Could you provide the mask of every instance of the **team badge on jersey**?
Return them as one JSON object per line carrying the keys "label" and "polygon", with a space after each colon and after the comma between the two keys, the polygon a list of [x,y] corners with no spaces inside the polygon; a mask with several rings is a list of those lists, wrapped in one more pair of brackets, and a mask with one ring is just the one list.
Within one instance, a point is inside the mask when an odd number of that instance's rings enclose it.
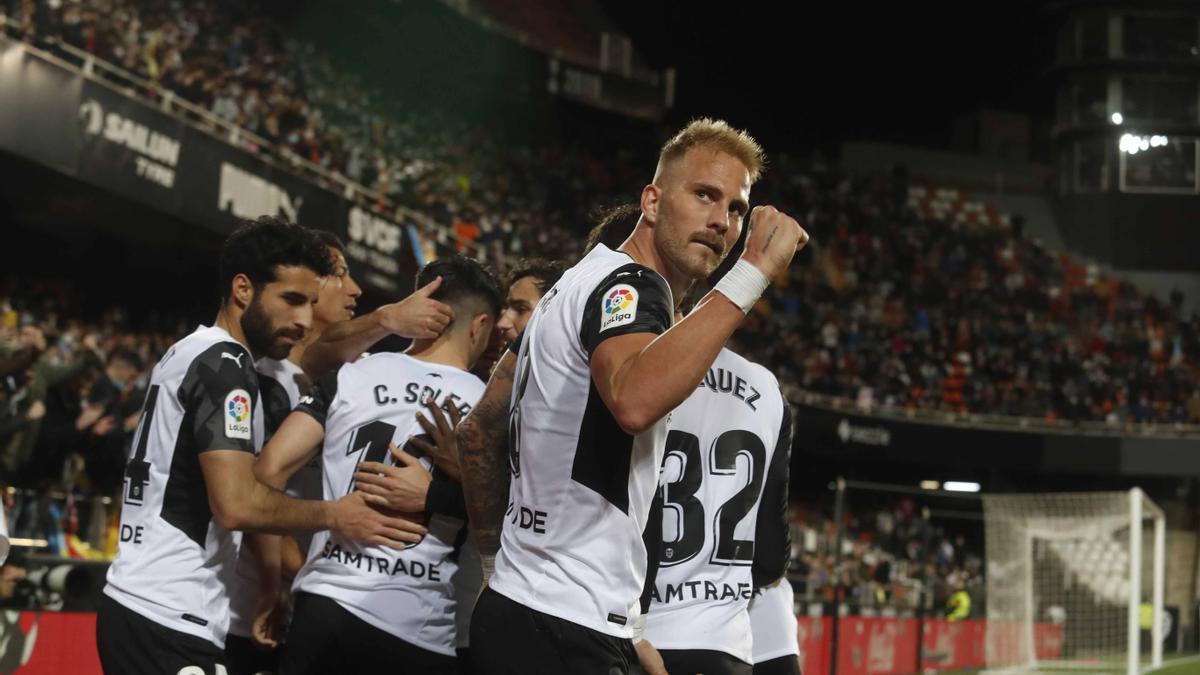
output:
{"label": "team badge on jersey", "polygon": [[234,389],[227,396],[225,402],[225,436],[231,439],[250,440],[251,434],[252,404],[247,391],[242,389]]}
{"label": "team badge on jersey", "polygon": [[617,284],[605,295],[603,307],[603,317],[600,329],[601,332],[610,328],[629,324],[636,318],[638,298],[636,289],[626,284]]}

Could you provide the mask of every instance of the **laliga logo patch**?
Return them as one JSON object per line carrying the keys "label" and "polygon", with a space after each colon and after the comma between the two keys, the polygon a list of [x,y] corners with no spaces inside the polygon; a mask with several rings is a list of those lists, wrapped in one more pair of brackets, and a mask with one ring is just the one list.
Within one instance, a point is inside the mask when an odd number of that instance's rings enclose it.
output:
{"label": "laliga logo patch", "polygon": [[231,439],[251,440],[251,402],[247,391],[240,389],[235,389],[228,394],[225,400],[225,435]]}
{"label": "laliga logo patch", "polygon": [[613,287],[605,296],[603,308],[603,317],[600,329],[601,332],[607,329],[631,323],[636,316],[638,299],[637,292],[632,286],[625,284],[620,284]]}

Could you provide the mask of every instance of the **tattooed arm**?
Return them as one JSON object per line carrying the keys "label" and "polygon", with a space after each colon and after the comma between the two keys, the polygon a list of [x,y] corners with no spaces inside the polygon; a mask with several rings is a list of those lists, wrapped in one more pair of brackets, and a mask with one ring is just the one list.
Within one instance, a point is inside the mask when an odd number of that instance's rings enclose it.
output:
{"label": "tattooed arm", "polygon": [[479,552],[484,555],[493,555],[499,550],[501,530],[510,487],[510,471],[508,465],[508,417],[517,357],[511,352],[506,352],[495,368],[481,399],[462,421],[456,431],[462,481],[470,523]]}

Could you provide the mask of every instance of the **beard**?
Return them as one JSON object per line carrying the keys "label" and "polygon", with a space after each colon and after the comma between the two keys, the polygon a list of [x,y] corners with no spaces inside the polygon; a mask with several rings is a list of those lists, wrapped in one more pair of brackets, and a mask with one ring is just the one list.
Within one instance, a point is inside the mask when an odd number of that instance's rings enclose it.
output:
{"label": "beard", "polygon": [[303,336],[303,329],[289,328],[275,329],[257,294],[240,320],[242,329],[252,353],[277,360],[286,358],[293,345],[286,343],[283,338],[292,338],[298,342]]}
{"label": "beard", "polygon": [[[663,258],[680,274],[693,281],[703,281],[719,266],[729,252],[730,247],[723,237],[707,230],[687,232],[683,231],[685,227],[682,222],[676,223],[676,210],[665,203],[661,208],[654,232],[655,244]],[[695,244],[705,244],[712,247],[707,253],[701,251]],[[678,214],[680,218],[691,221],[685,214]]]}
{"label": "beard", "polygon": [[719,253],[714,251],[707,255],[698,251],[693,245],[694,241],[691,237],[680,241],[664,241],[659,245],[659,249],[665,260],[674,267],[677,271],[693,281],[702,281],[708,278],[724,259],[728,251],[723,242],[718,243],[723,250]]}

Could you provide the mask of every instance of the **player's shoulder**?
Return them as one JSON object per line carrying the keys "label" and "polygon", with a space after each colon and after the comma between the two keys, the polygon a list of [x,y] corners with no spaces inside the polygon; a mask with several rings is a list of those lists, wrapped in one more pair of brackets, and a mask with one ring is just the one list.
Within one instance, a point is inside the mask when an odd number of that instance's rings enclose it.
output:
{"label": "player's shoulder", "polygon": [[257,372],[253,366],[250,355],[247,349],[235,341],[221,342],[210,344],[197,354],[193,360],[193,365],[203,365],[215,370],[240,373],[247,375],[255,375]]}
{"label": "player's shoulder", "polygon": [[176,344],[174,359],[176,367],[186,370],[187,374],[195,376],[216,373],[223,378],[257,380],[257,373],[253,359],[248,349],[223,330],[215,327],[200,328]]}
{"label": "player's shoulder", "polygon": [[487,386],[481,379],[474,374],[461,368],[445,364],[433,363],[405,355],[409,366],[415,371],[419,372],[420,378],[442,380],[447,385],[459,391],[466,393],[477,391],[481,392]]}
{"label": "player's shoulder", "polygon": [[598,245],[572,269],[577,270],[578,281],[586,292],[602,292],[614,284],[625,283],[637,286],[644,286],[648,284],[661,287],[669,292],[669,287],[663,277],[653,269],[635,261],[626,253]]}
{"label": "player's shoulder", "polygon": [[407,355],[395,352],[375,352],[363,356],[355,361],[342,365],[336,372],[337,379],[343,384],[365,379],[378,380],[383,374],[390,375],[396,374],[406,368],[411,360]]}
{"label": "player's shoulder", "polygon": [[765,367],[726,347],[722,349],[718,359],[718,363],[724,362],[739,372],[744,373],[747,378],[752,378],[763,387],[768,386],[778,389],[780,384],[774,373]]}
{"label": "player's shoulder", "polygon": [[456,385],[463,389],[466,393],[471,394],[481,395],[486,388],[486,384],[481,378],[470,372],[464,370],[454,369],[457,371],[454,375]]}
{"label": "player's shoulder", "polygon": [[173,389],[177,397],[185,407],[223,398],[249,408],[259,393],[259,380],[250,351],[224,331],[216,327],[202,328],[175,344],[174,354],[161,374],[165,384],[179,383]]}

